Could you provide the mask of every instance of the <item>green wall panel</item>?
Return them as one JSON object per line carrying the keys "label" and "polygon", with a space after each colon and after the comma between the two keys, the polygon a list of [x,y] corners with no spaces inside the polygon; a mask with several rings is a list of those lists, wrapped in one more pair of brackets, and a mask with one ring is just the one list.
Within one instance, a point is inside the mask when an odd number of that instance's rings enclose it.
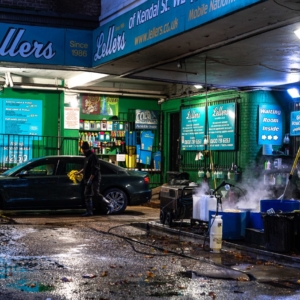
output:
{"label": "green wall panel", "polygon": [[[180,112],[180,108],[197,105],[204,105],[206,104],[211,105],[219,103],[225,103],[236,100],[237,105],[236,150],[232,151],[211,151],[212,161],[216,167],[221,167],[225,170],[231,167],[232,163],[236,164],[240,169],[242,173],[242,178],[248,176],[255,176],[253,170],[257,165],[261,163],[262,151],[262,146],[257,144],[258,122],[258,108],[260,104],[276,104],[281,106],[285,111],[283,123],[285,127],[289,117],[291,102],[286,93],[282,92],[256,91],[239,93],[241,92],[231,91],[205,95],[201,95],[193,97],[170,100],[162,103],[161,108],[164,115],[164,131],[163,156],[167,156],[170,151],[169,138],[168,134],[169,130],[170,114],[176,112]],[[209,168],[211,160],[210,155],[202,161],[195,162],[196,151],[189,153],[183,153],[188,151],[181,151],[185,159],[182,171],[187,171],[190,175],[192,181],[198,181],[198,172],[199,168]],[[166,171],[169,169],[168,160],[165,160],[164,167]],[[168,180],[165,175],[164,181]]]}

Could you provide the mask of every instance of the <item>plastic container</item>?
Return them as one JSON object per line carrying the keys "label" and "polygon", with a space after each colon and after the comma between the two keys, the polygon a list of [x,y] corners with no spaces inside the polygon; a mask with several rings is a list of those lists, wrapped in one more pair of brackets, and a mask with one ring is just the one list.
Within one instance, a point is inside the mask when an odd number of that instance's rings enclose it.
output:
{"label": "plastic container", "polygon": [[262,154],[265,155],[272,155],[272,151],[273,151],[272,145],[263,145]]}
{"label": "plastic container", "polygon": [[201,196],[199,196],[193,195],[193,219],[200,219],[200,206]]}
{"label": "plastic container", "polygon": [[249,224],[249,228],[257,229],[258,230],[263,230],[264,228],[263,220],[262,215],[260,212],[250,212]]}
{"label": "plastic container", "polygon": [[209,196],[207,199],[205,215],[205,221],[210,221],[209,211],[212,210],[212,211],[214,210],[215,211],[217,207],[217,201],[216,197],[212,196]]}
{"label": "plastic container", "polygon": [[[242,239],[245,237],[246,222],[246,212],[218,212],[218,215],[222,216],[223,224],[223,231],[222,233],[223,239],[231,240],[235,240]],[[212,215],[216,215],[216,211],[209,211],[209,219],[211,223],[211,221]]]}
{"label": "plastic container", "polygon": [[215,253],[220,253],[220,252],[222,245],[222,236],[223,228],[222,223],[223,225],[222,216],[218,215],[212,215],[210,229],[210,249]]}
{"label": "plastic container", "polygon": [[280,253],[291,252],[294,247],[295,238],[294,229],[294,215],[290,214],[277,214],[271,215],[263,214],[265,246],[267,250]]}
{"label": "plastic container", "polygon": [[204,221],[208,221],[206,214],[207,208],[207,201],[210,196],[208,195],[202,195],[200,198],[200,220]]}
{"label": "plastic container", "polygon": [[276,200],[260,200],[260,212],[267,212],[268,209],[272,208],[276,211],[289,212],[291,212],[295,210],[299,210],[300,208],[300,201],[296,200],[280,200],[274,199]]}
{"label": "plastic container", "polygon": [[200,196],[199,205],[200,212],[199,216],[200,220],[205,222],[209,222],[209,210],[216,210],[217,201],[216,197],[209,195],[202,195]]}

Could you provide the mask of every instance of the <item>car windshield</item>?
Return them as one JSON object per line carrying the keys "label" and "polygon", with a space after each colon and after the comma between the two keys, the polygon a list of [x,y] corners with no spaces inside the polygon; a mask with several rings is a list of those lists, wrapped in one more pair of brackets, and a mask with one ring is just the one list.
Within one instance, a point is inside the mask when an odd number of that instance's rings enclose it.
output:
{"label": "car windshield", "polygon": [[24,162],[13,167],[6,171],[1,174],[0,175],[1,176],[9,176],[25,166],[33,160],[29,160],[29,161]]}

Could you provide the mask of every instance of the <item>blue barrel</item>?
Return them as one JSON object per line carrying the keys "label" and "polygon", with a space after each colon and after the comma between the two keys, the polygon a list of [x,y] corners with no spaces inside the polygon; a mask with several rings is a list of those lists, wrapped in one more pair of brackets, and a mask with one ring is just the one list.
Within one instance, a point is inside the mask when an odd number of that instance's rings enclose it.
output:
{"label": "blue barrel", "polygon": [[260,212],[250,212],[250,216],[249,227],[250,228],[261,230],[265,229],[264,228],[263,220],[262,215]]}
{"label": "blue barrel", "polygon": [[[224,239],[233,240],[242,239],[245,237],[246,221],[246,217],[247,213],[245,212],[217,212],[219,213],[217,214],[222,216],[223,224],[223,234],[222,238]],[[216,211],[213,211],[209,210],[209,224],[211,224],[212,215],[216,215]]]}
{"label": "blue barrel", "polygon": [[278,211],[286,212],[290,212],[295,210],[299,210],[300,208],[300,201],[296,200],[280,200],[274,199],[276,200],[260,200],[260,211],[262,212],[266,212],[270,209],[273,208],[275,212]]}

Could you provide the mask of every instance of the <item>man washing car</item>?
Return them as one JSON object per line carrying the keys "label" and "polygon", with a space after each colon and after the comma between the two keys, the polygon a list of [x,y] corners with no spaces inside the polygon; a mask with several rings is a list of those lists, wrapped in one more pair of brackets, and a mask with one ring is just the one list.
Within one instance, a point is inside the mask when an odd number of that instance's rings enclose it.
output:
{"label": "man washing car", "polygon": [[109,214],[113,212],[114,208],[112,204],[100,194],[100,184],[101,180],[100,163],[95,153],[91,151],[90,147],[87,141],[82,143],[81,148],[85,156],[84,165],[83,169],[77,172],[76,174],[80,174],[83,173],[84,189],[84,195],[86,207],[86,213],[81,216],[87,217],[93,215],[93,203],[92,198],[96,192],[96,196],[100,198],[105,204],[107,208],[107,213]]}

